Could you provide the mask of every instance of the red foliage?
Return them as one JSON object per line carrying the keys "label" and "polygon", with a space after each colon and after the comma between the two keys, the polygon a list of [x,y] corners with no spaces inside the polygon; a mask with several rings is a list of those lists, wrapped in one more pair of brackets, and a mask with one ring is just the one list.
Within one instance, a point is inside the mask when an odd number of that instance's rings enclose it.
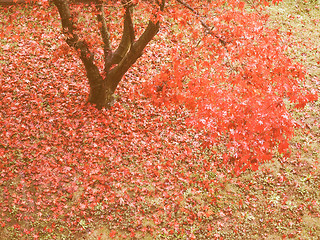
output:
{"label": "red foliage", "polygon": [[[203,34],[199,42],[199,29],[193,20],[185,18],[180,26],[182,32],[188,32],[188,44],[179,44],[177,48],[172,50],[170,54],[172,60],[163,66],[159,74],[151,79],[146,85],[143,91],[146,96],[152,98],[156,104],[173,107],[182,105],[190,111],[189,125],[199,130],[204,129],[208,130],[208,141],[210,146],[219,144],[223,142],[226,146],[224,159],[234,162],[236,174],[248,168],[256,169],[260,163],[271,159],[275,149],[287,156],[289,149],[289,142],[293,133],[294,122],[290,115],[284,102],[285,99],[299,107],[304,107],[307,102],[316,100],[317,96],[300,87],[304,80],[304,69],[285,55],[286,46],[283,42],[277,30],[268,29],[267,24],[268,16],[257,12],[249,13],[238,9],[236,5],[227,9],[220,10],[217,6],[202,10],[207,13],[215,9],[214,14],[219,17],[208,18],[206,24],[215,28],[207,34]],[[186,37],[180,33],[173,41],[177,42],[186,41]],[[174,9],[180,15],[186,15],[185,10]]]}

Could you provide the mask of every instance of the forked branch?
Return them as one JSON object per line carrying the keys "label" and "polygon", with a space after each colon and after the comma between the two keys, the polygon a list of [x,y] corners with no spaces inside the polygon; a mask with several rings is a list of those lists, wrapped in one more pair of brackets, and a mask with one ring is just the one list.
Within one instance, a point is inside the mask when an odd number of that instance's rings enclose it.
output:
{"label": "forked branch", "polygon": [[[119,64],[110,71],[110,79],[114,79],[112,85],[113,85],[112,89],[115,90],[118,84],[123,76],[127,71],[136,61],[142,54],[144,49],[147,45],[153,38],[158,32],[160,27],[160,23],[158,22],[154,23],[154,22],[150,20],[146,28],[143,33],[138,40],[130,42],[130,48],[120,61]],[[132,35],[131,31],[133,31],[133,24],[132,26],[128,20],[127,24],[128,30],[127,28],[128,39],[132,39],[133,35]],[[162,1],[158,1],[160,10],[163,11],[165,4],[165,0],[160,0]],[[130,17],[131,24],[132,23],[131,16]]]}

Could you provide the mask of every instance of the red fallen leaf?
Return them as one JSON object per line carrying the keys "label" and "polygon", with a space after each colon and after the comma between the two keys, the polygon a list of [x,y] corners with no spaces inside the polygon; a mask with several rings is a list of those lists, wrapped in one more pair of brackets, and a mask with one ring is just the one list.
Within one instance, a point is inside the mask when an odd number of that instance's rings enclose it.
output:
{"label": "red fallen leaf", "polygon": [[110,238],[112,238],[112,239],[116,236],[117,232],[115,230],[111,230],[109,234]]}
{"label": "red fallen leaf", "polygon": [[131,231],[130,236],[132,238],[136,237],[135,236],[135,232],[133,231]]}

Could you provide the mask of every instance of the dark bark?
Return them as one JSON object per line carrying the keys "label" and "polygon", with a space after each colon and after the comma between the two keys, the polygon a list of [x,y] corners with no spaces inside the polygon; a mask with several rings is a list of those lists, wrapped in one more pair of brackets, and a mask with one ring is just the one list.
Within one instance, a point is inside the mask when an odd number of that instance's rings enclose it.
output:
{"label": "dark bark", "polygon": [[[87,43],[83,40],[79,39],[70,11],[69,5],[67,0],[52,0],[59,12],[63,30],[67,37],[66,41],[69,46],[75,48],[79,53],[82,61],[85,67],[90,87],[90,93],[88,101],[93,104],[95,104],[98,109],[105,108],[109,108],[113,102],[113,94],[124,75],[142,54],[144,49],[157,33],[159,29],[159,22],[154,24],[151,20],[142,35],[135,42],[134,30],[131,12],[133,7],[130,0],[123,0],[122,5],[125,9],[124,20],[124,24],[122,36],[120,43],[117,49],[113,52],[111,48],[109,33],[107,26],[106,19],[104,15],[104,6],[102,0],[95,0],[95,3],[98,10],[97,19],[100,24],[100,32],[104,45],[104,61],[105,61],[103,74],[100,74],[98,67],[94,63],[94,54],[89,48]],[[165,1],[161,1],[160,9],[163,10]]]}

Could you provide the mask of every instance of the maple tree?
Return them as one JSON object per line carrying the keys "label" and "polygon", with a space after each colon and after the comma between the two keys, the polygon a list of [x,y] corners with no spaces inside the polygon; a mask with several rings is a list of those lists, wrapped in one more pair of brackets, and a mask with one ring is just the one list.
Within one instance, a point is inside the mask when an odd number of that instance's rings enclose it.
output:
{"label": "maple tree", "polygon": [[[167,16],[179,22],[180,33],[172,32],[169,38],[181,45],[166,55],[172,59],[163,62],[160,73],[144,84],[144,96],[153,99],[155,103],[178,106],[183,106],[190,111],[190,124],[199,129],[208,129],[208,146],[222,142],[226,143],[226,149],[220,152],[225,160],[235,163],[237,173],[249,168],[256,169],[261,161],[271,160],[275,147],[280,153],[288,154],[289,141],[293,133],[294,124],[284,102],[284,98],[302,108],[307,102],[316,99],[315,95],[304,90],[300,85],[304,78],[303,68],[294,62],[285,55],[286,46],[282,41],[276,30],[266,28],[267,16],[259,12],[259,3],[268,4],[268,1],[249,2],[256,10],[251,12],[245,11],[245,1],[207,1],[205,5],[200,1],[184,1],[180,0],[169,2],[163,0],[155,1],[92,1],[90,5],[98,26],[102,40],[98,42],[99,35],[91,39],[82,34],[83,26],[77,22],[77,15],[81,10],[81,5],[71,11],[69,2],[62,0],[52,0],[59,11],[66,42],[77,51],[85,67],[90,87],[89,101],[99,109],[105,107],[109,109],[114,100],[113,95],[124,75],[143,53],[144,49],[159,31],[161,20]],[[110,34],[110,12],[104,5],[123,10],[123,28],[120,42],[114,51]],[[143,29],[136,29],[133,22],[134,8],[147,13],[145,18],[149,18],[147,26]],[[100,66],[94,59],[99,45],[103,50]],[[136,31],[140,32],[140,37],[136,38]]]}

